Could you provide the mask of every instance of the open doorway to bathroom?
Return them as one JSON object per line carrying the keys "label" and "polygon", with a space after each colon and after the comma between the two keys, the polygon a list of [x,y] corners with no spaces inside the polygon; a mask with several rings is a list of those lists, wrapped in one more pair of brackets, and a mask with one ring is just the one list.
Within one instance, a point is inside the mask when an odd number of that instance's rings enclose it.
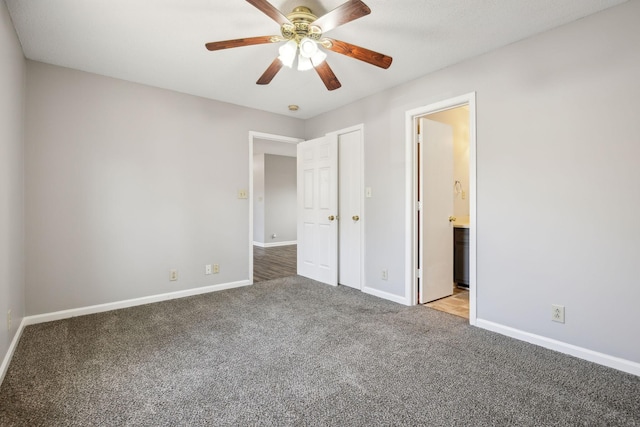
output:
{"label": "open doorway to bathroom", "polygon": [[[450,226],[443,222],[444,239],[450,240],[446,245],[430,242],[428,236],[422,244],[426,256],[425,260],[440,262],[437,257],[448,258],[446,263],[442,263],[449,271],[441,280],[445,281],[445,288],[443,292],[423,299],[427,307],[469,319],[469,266],[468,247],[469,239],[468,232],[470,212],[469,195],[469,109],[467,104],[426,115],[421,118],[422,150],[419,169],[422,174],[424,204],[443,203],[442,208],[425,205],[424,212],[435,211],[450,212],[447,218]],[[438,233],[435,223],[424,227],[423,234]],[[433,167],[433,163],[442,161],[444,157],[449,164],[447,168]],[[425,159],[428,155],[437,156],[437,159]],[[450,193],[440,198],[439,191]],[[432,147],[437,144],[443,144],[439,150]],[[434,253],[443,249],[447,252],[441,254]],[[423,225],[429,220],[424,218]]]}
{"label": "open doorway to bathroom", "polygon": [[411,174],[408,178],[411,204],[411,238],[406,241],[412,255],[406,266],[410,275],[408,283],[412,304],[421,304],[469,319],[470,324],[475,324],[476,316],[475,243],[476,239],[475,154],[475,92],[412,110],[407,112],[407,154],[411,156]]}

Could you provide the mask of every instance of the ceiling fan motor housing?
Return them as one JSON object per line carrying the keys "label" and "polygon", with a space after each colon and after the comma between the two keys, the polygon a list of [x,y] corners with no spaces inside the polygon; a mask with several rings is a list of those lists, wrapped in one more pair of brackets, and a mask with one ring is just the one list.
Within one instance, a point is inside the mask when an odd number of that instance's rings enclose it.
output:
{"label": "ceiling fan motor housing", "polygon": [[281,33],[284,38],[288,40],[295,40],[299,43],[304,37],[307,37],[317,41],[321,39],[322,33],[321,28],[312,24],[317,18],[308,7],[300,6],[294,9],[287,17],[292,24],[286,23],[281,26]]}

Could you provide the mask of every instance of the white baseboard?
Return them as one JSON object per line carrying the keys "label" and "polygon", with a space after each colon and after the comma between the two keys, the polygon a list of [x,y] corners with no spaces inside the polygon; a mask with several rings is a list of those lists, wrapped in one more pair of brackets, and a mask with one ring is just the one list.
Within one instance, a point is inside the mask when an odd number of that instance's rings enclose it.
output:
{"label": "white baseboard", "polygon": [[30,325],[85,315],[142,305],[157,302],[175,299],[202,294],[250,285],[251,281],[246,280],[241,281],[214,285],[161,294],[121,301],[66,310],[25,317],[24,321],[26,325]]}
{"label": "white baseboard", "polygon": [[23,318],[12,340],[8,350],[0,366],[0,386],[4,379],[10,363],[17,346],[20,339],[25,326],[26,326],[25,319]]}
{"label": "white baseboard", "polygon": [[635,362],[580,347],[542,336],[523,331],[486,320],[478,319],[475,326],[488,330],[520,340],[582,359],[612,368],[638,376],[640,376],[640,363]]}
{"label": "white baseboard", "polygon": [[297,245],[297,241],[285,241],[281,242],[263,243],[254,241],[252,245],[264,248],[275,247],[293,245]]}
{"label": "white baseboard", "polygon": [[382,291],[372,288],[364,286],[361,291],[364,293],[368,294],[384,299],[404,305],[411,305],[407,298],[386,292]]}

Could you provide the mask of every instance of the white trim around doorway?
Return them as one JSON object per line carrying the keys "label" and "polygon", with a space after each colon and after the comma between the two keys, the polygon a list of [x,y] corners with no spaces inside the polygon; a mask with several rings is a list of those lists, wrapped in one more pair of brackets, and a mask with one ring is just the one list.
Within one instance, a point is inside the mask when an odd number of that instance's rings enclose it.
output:
{"label": "white trim around doorway", "polygon": [[416,266],[417,244],[416,232],[417,228],[417,168],[416,164],[417,160],[416,140],[417,136],[416,121],[419,117],[449,109],[467,105],[469,110],[469,192],[470,214],[469,239],[469,302],[470,306],[469,323],[474,326],[477,322],[476,287],[476,262],[477,258],[476,243],[477,206],[476,179],[476,93],[472,92],[425,106],[410,110],[405,113],[406,159],[406,188],[405,248],[407,256],[405,258],[405,304],[410,305],[417,305],[417,270]]}

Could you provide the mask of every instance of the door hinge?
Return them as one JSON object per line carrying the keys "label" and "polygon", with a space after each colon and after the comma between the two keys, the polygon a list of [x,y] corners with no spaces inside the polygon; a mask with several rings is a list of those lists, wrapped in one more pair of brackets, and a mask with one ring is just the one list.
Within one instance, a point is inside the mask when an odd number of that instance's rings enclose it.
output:
{"label": "door hinge", "polygon": [[423,209],[423,203],[422,201],[418,201],[417,204],[417,210],[420,211]]}
{"label": "door hinge", "polygon": [[420,133],[418,133],[418,136],[417,143],[420,144],[423,142],[423,135]]}
{"label": "door hinge", "polygon": [[417,269],[416,272],[416,278],[421,279],[422,277],[422,269]]}

